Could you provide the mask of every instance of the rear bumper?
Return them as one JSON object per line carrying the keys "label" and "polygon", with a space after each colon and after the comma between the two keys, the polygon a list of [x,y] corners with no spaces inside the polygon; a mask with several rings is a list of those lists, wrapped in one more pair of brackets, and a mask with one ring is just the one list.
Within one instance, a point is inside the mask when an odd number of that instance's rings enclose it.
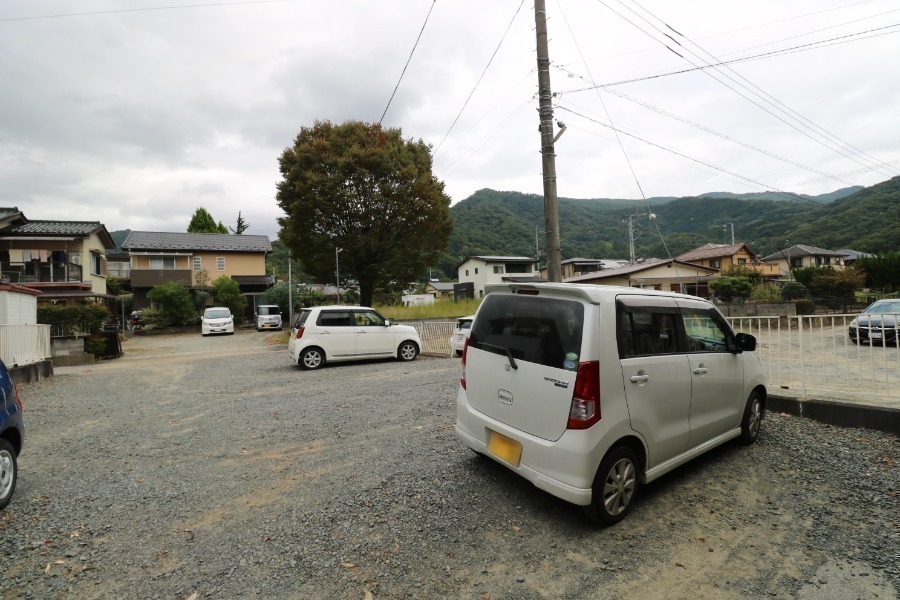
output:
{"label": "rear bumper", "polygon": [[[465,391],[460,387],[457,399],[457,416],[455,434],[460,441],[475,451],[489,457],[523,477],[537,487],[561,499],[577,505],[589,505],[592,498],[592,484],[597,467],[607,447],[601,443],[602,437],[591,431],[568,431],[557,441],[548,441],[509,427],[477,411],[469,404]],[[488,449],[491,432],[497,432],[522,444],[521,460],[518,466],[512,465],[492,455]]]}

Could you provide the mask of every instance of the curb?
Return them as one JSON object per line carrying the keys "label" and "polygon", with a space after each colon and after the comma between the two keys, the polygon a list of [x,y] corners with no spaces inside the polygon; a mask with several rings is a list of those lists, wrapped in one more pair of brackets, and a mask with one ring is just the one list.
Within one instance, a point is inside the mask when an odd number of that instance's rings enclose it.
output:
{"label": "curb", "polygon": [[843,427],[871,429],[896,434],[900,433],[900,409],[809,399],[803,400],[798,398],[779,396],[768,396],[766,406],[767,411],[784,413],[814,420],[824,423]]}

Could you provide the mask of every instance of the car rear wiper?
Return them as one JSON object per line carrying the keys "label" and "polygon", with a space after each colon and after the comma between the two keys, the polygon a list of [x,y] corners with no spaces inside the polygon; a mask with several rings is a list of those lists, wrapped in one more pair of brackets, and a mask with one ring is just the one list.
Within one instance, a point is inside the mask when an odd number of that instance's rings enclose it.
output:
{"label": "car rear wiper", "polygon": [[480,344],[482,347],[495,349],[506,355],[509,361],[510,366],[517,371],[518,367],[512,353],[510,349],[505,347],[495,345],[481,342]]}

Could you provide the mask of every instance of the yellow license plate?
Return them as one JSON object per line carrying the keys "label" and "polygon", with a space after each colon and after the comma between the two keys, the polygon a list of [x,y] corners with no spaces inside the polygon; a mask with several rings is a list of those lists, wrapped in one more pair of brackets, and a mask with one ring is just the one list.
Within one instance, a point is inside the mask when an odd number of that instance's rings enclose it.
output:
{"label": "yellow license plate", "polygon": [[507,437],[492,431],[488,447],[488,451],[493,455],[514,466],[518,466],[520,461],[522,448],[520,443]]}

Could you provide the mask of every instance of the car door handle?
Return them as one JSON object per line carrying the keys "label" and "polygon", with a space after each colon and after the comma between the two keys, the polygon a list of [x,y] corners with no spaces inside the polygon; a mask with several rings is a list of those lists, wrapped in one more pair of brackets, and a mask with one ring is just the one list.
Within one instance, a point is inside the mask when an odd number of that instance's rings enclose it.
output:
{"label": "car door handle", "polygon": [[708,371],[708,369],[704,367],[698,367],[700,368],[696,368],[692,369],[693,374],[698,375],[705,375]]}
{"label": "car door handle", "polygon": [[648,381],[649,379],[649,375],[635,375],[630,377],[630,381],[634,383],[644,383]]}

